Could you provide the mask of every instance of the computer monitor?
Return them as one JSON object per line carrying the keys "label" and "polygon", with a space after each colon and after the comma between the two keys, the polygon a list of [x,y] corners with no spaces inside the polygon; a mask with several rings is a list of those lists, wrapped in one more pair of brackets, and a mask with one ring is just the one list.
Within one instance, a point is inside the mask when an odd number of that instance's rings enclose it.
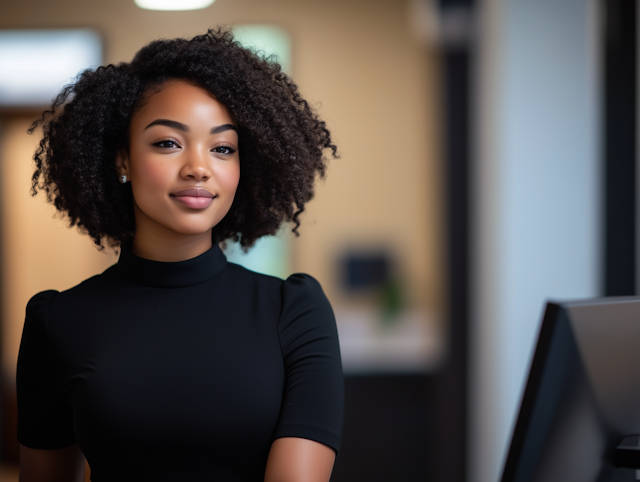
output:
{"label": "computer monitor", "polygon": [[635,462],[640,457],[640,437],[631,438],[620,444],[627,437],[640,434],[640,298],[608,298],[562,303],[548,303],[546,309],[531,367],[502,476],[502,482],[610,482],[640,480],[640,465]]}

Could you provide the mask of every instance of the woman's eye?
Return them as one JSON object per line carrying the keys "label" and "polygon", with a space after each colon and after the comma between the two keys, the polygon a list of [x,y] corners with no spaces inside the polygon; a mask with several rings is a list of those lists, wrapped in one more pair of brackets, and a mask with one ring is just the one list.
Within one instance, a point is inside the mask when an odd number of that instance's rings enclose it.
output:
{"label": "woman's eye", "polygon": [[174,141],[172,140],[165,140],[157,142],[152,145],[156,147],[167,148],[176,148],[180,146]]}
{"label": "woman's eye", "polygon": [[231,154],[235,153],[237,151],[233,148],[228,146],[219,146],[211,150],[217,153],[230,155]]}

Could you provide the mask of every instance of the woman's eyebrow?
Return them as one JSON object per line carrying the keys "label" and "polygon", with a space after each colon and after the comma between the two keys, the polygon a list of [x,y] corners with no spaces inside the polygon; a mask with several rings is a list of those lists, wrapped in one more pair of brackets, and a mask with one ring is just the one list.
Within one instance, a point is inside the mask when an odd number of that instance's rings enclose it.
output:
{"label": "woman's eyebrow", "polygon": [[155,120],[145,127],[145,130],[155,125],[160,125],[169,127],[184,132],[189,132],[189,127],[186,125],[177,121],[174,121],[166,119],[158,119]]}
{"label": "woman's eyebrow", "polygon": [[239,132],[238,131],[236,127],[231,124],[225,124],[213,128],[211,129],[210,134],[216,134],[229,130],[233,130],[237,133]]}
{"label": "woman's eyebrow", "polygon": [[[164,119],[155,120],[145,127],[145,130],[155,125],[160,125],[169,127],[184,132],[189,132],[189,127],[181,122]],[[218,126],[211,129],[210,134],[217,134],[229,130],[234,130],[237,134],[238,132],[237,128],[231,124],[224,124],[219,126]]]}

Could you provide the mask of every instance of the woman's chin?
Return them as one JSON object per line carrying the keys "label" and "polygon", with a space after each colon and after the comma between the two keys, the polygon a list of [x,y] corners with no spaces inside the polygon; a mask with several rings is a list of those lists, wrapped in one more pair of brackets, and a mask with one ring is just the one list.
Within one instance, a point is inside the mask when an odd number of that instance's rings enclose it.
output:
{"label": "woman's chin", "polygon": [[173,227],[172,225],[172,229],[177,235],[190,236],[196,236],[211,233],[211,230],[217,225],[219,221],[213,223],[209,221],[210,222],[190,222],[176,223]]}
{"label": "woman's chin", "polygon": [[182,236],[189,237],[210,234],[213,227],[211,226],[204,227],[198,226],[190,226],[188,227],[182,227],[174,230],[177,236]]}

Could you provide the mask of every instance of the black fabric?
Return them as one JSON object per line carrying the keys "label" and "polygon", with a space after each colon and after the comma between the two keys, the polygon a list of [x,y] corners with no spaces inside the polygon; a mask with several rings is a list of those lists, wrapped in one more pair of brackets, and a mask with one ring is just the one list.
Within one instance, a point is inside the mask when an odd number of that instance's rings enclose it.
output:
{"label": "black fabric", "polygon": [[141,259],[124,247],[117,265],[65,292],[47,291],[38,294],[29,301],[18,362],[18,440],[25,446],[38,449],[55,449],[78,443],[90,464],[93,482],[137,480],[171,480],[262,481],[271,442],[278,437],[299,437],[318,441],[338,451],[342,432],[343,410],[343,381],[334,314],[319,284],[310,275],[294,274],[285,281],[246,270],[227,261],[217,245],[199,257],[178,263],[163,263]]}

